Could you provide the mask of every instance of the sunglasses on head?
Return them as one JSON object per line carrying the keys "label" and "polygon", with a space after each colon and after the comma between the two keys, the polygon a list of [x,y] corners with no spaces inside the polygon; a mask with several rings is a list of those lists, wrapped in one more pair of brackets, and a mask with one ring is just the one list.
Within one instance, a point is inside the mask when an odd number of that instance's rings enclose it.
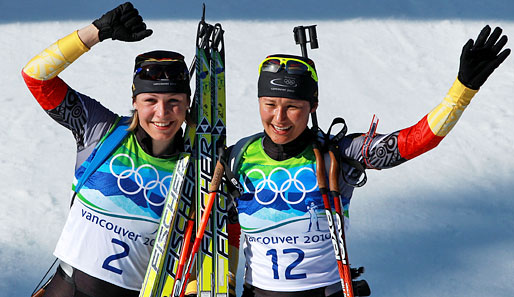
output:
{"label": "sunglasses on head", "polygon": [[134,73],[134,77],[138,77],[143,80],[151,80],[155,81],[160,80],[183,81],[189,81],[189,72],[183,61],[175,61],[175,62],[163,64],[149,64],[136,68]]}
{"label": "sunglasses on head", "polygon": [[283,69],[289,74],[299,74],[301,75],[310,74],[314,81],[318,82],[317,74],[314,68],[310,65],[304,61],[298,59],[292,58],[272,57],[268,57],[260,64],[259,69],[259,73],[263,72],[267,72],[276,73]]}

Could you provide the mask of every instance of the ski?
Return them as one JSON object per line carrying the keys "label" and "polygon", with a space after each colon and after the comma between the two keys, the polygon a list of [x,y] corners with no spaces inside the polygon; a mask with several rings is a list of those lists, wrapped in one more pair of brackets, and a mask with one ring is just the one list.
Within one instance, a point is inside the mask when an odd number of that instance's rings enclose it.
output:
{"label": "ski", "polygon": [[191,179],[190,162],[194,140],[195,126],[187,126],[184,137],[185,151],[180,154],[174,171],[161,218],[150,259],[140,293],[139,297],[150,297],[159,296],[162,285],[161,279],[166,276],[163,272],[165,269],[168,274],[173,271],[170,267],[176,266],[175,262],[178,262],[178,252],[181,246],[188,215],[191,210],[194,185],[194,180]]}
{"label": "ski", "polygon": [[202,25],[211,33],[210,44],[206,47],[197,49],[197,70],[200,75],[199,85],[201,89],[202,99],[198,112],[199,125],[197,131],[198,154],[197,159],[197,200],[198,209],[196,221],[198,231],[202,230],[202,234],[197,233],[197,239],[201,240],[196,261],[198,292],[197,296],[228,296],[228,249],[227,212],[228,204],[226,186],[220,179],[220,186],[213,184],[213,169],[219,165],[217,148],[225,146],[226,125],[225,106],[226,99],[225,94],[225,78],[223,30],[221,24],[217,23],[213,26],[206,23]]}
{"label": "ski", "polygon": [[[171,185],[166,200],[163,213],[145,277],[142,286],[140,297],[171,296],[180,264],[185,265],[179,261],[181,254],[188,255],[187,245],[184,239],[187,233],[192,234],[192,217],[196,201],[196,161],[196,151],[195,140],[199,122],[195,111],[200,109],[202,95],[200,91],[198,80],[202,74],[196,73],[196,87],[193,101],[191,107],[192,122],[186,126],[184,140],[185,151],[180,154],[172,179]],[[211,31],[204,27],[205,5],[202,18],[199,24],[196,40],[198,48],[208,46]],[[190,68],[190,76],[198,67],[197,54],[192,61],[194,68]]]}
{"label": "ski", "polygon": [[[198,254],[205,232],[206,228],[211,216],[211,211],[218,194],[218,190],[220,186],[225,170],[224,163],[220,160],[218,160],[215,167],[212,177],[212,181],[209,187],[209,196],[205,206],[205,210],[202,215],[194,243],[188,255],[183,259],[187,258],[187,263],[184,267],[185,269],[178,272],[174,288],[173,295],[175,297],[184,297],[184,284],[186,284],[190,277],[193,264],[197,258]],[[184,274],[183,278],[178,277]]]}
{"label": "ski", "polygon": [[[196,221],[197,231],[200,227],[200,223],[205,211],[209,196],[209,190],[213,168],[212,143],[212,108],[211,103],[212,97],[210,60],[210,43],[204,48],[197,47],[196,51],[197,83],[198,93],[200,97],[197,113],[199,124],[196,131],[196,140],[198,144],[197,155],[195,159],[197,172],[196,183],[197,187],[196,191],[197,203]],[[213,263],[212,236],[212,220],[206,223],[203,237],[197,257],[196,261],[197,267],[197,278],[198,292],[197,296],[212,295],[211,286],[214,277],[212,269]],[[212,33],[212,26],[204,22],[202,25],[209,33]]]}
{"label": "ski", "polygon": [[[176,280],[183,277],[184,266],[186,265],[185,261],[190,253],[189,242],[185,242],[192,234],[197,202],[197,191],[199,187],[197,178],[198,174],[198,153],[199,149],[196,144],[191,150],[192,160],[189,164],[188,184],[187,191],[187,201],[189,204],[187,211],[179,212],[180,217],[178,218],[171,235],[172,241],[167,254],[165,270],[161,277],[159,284],[159,296],[164,297],[172,296],[175,287],[178,286],[185,289],[186,283],[176,283]],[[203,88],[201,84],[205,77],[205,72],[199,69],[199,61],[198,49],[208,48],[209,44],[209,40],[212,30],[205,22],[205,7],[204,5],[202,17],[199,23],[196,39],[196,43],[197,51],[193,60],[194,69],[192,67],[190,73],[196,72],[196,83],[193,104],[192,103],[191,113],[194,118],[196,125],[192,132],[193,143],[198,144],[198,130],[203,128],[204,126],[196,111],[200,110],[203,103]]]}
{"label": "ski", "polygon": [[[205,5],[202,18],[198,25],[194,63],[196,72],[196,84],[194,110],[197,124],[195,134],[195,146],[193,151],[190,171],[194,190],[192,196],[194,200],[194,210],[189,209],[190,218],[181,219],[176,229],[178,236],[173,249],[169,249],[165,273],[161,274],[160,287],[161,297],[168,296],[184,296],[188,280],[192,273],[196,273],[197,291],[200,296],[228,295],[228,236],[226,226],[227,204],[227,196],[224,185],[221,189],[221,195],[218,197],[224,169],[217,160],[216,147],[225,145],[225,101],[223,31],[220,24],[213,26],[205,22]],[[197,231],[194,244],[190,248],[190,239],[193,233],[192,222],[196,222]],[[196,270],[192,269],[196,264]]]}
{"label": "ski", "polygon": [[[218,153],[220,148],[225,148],[226,144],[226,104],[225,81],[225,60],[223,30],[221,24],[217,23],[214,28],[211,45],[211,67],[213,90],[212,102],[213,116],[213,122],[212,139],[213,143],[212,152],[215,160],[220,160],[221,156]],[[215,201],[215,205],[212,215],[214,223],[213,238],[213,252],[214,250],[213,268],[215,284],[211,284],[214,286],[214,296],[224,296],[228,297],[229,289],[229,283],[228,234],[227,226],[229,198],[227,192],[227,186],[225,182],[221,181],[218,191],[218,197]]]}

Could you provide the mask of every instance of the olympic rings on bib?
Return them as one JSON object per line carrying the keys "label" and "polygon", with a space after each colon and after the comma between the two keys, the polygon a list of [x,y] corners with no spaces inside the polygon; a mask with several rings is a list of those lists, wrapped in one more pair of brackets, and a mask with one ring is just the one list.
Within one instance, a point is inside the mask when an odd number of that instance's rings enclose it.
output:
{"label": "olympic rings on bib", "polygon": [[[133,159],[127,154],[118,154],[113,157],[110,162],[110,170],[113,176],[117,177],[117,184],[120,191],[127,195],[135,195],[142,191],[145,199],[149,204],[157,207],[163,205],[168,191],[166,184],[170,184],[171,182],[172,175],[167,175],[161,180],[157,169],[149,164],[144,164],[135,169],[135,165]],[[114,161],[119,158],[127,158],[130,163],[130,167],[118,174],[114,171],[113,165]],[[130,191],[122,186],[122,180],[129,179],[136,183],[138,187],[136,190]],[[160,198],[159,202],[155,202],[151,201],[149,196],[153,193]],[[141,174],[141,171],[147,167],[150,172],[151,173]],[[146,183],[143,179],[147,179]]]}
{"label": "olympic rings on bib", "polygon": [[[303,167],[297,171],[293,176],[289,170],[282,167],[275,167],[267,176],[261,169],[255,168],[249,171],[245,176],[243,185],[245,192],[249,193],[253,192],[255,200],[262,205],[269,205],[276,201],[276,200],[279,195],[284,202],[291,205],[300,204],[305,198],[307,193],[317,190],[318,186],[314,170],[308,167]],[[310,179],[314,181],[314,186],[308,189],[298,177],[302,171],[306,171],[309,176],[308,180]],[[293,185],[296,191],[291,193],[300,193],[302,194],[300,198],[296,200],[289,200],[286,194],[290,190]],[[259,197],[259,194],[265,190],[274,192],[273,198],[268,201],[263,201],[263,197]],[[288,179],[273,178],[274,174],[280,175],[283,172]],[[253,181],[258,181],[254,186],[255,190],[253,191],[249,190],[247,184],[253,184]],[[252,173],[256,173],[260,178],[251,178]],[[277,182],[281,182],[280,188]]]}

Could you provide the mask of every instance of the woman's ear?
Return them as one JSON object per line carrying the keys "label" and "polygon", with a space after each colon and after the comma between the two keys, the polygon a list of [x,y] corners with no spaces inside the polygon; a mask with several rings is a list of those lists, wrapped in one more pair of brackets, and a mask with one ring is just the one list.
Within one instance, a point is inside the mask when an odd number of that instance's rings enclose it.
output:
{"label": "woman's ear", "polygon": [[316,111],[318,106],[318,102],[314,102],[312,105],[310,112],[311,113],[315,112]]}
{"label": "woman's ear", "polygon": [[132,99],[133,109],[136,110],[137,110],[136,105],[136,96],[133,96]]}

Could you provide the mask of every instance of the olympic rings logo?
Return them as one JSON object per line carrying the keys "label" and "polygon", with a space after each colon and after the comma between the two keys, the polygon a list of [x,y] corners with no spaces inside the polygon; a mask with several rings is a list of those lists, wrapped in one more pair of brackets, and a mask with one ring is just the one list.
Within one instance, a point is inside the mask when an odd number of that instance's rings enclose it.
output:
{"label": "olympic rings logo", "polygon": [[290,79],[286,78],[285,80],[284,78],[284,83],[285,83],[290,86],[297,84],[295,83],[297,82],[293,79]]}
{"label": "olympic rings logo", "polygon": [[[299,170],[292,176],[290,171],[282,167],[277,167],[270,172],[268,177],[262,170],[255,168],[250,170],[245,176],[243,185],[246,193],[254,193],[254,198],[262,205],[270,205],[280,196],[282,200],[288,204],[294,205],[303,202],[307,194],[316,190],[318,185],[313,168],[304,167]],[[298,179],[298,176],[304,171],[308,171],[307,174],[312,175],[315,182],[311,188],[307,189],[303,182]],[[247,187],[247,184],[252,184],[251,180],[249,181],[251,174],[254,173],[261,177],[259,182],[255,186],[254,192]],[[289,200],[286,194],[291,188],[293,186],[298,192],[302,193],[301,197],[295,200]],[[268,201],[263,201],[258,195],[264,190],[271,190],[274,194],[272,199]],[[280,174],[282,171],[288,179],[282,180],[280,187],[273,178],[274,174]]]}
{"label": "olympic rings logo", "polygon": [[[156,207],[161,206],[165,203],[165,198],[168,191],[166,184],[170,184],[171,182],[172,175],[165,176],[161,181],[160,178],[159,173],[156,168],[148,164],[143,164],[136,169],[134,162],[130,156],[126,154],[118,154],[111,159],[110,164],[110,170],[113,176],[117,177],[117,184],[120,191],[127,195],[135,195],[142,191],[145,199],[148,203]],[[113,167],[114,161],[119,158],[127,158],[130,162],[130,168],[125,170],[118,174],[115,171]],[[131,177],[134,176],[133,180],[139,187],[135,190],[131,191],[123,187],[122,181]],[[150,200],[149,196],[153,193],[160,196],[163,199],[157,203]],[[152,176],[156,178],[145,182],[144,179]],[[142,174],[141,171],[145,169],[150,171],[150,173]]]}

